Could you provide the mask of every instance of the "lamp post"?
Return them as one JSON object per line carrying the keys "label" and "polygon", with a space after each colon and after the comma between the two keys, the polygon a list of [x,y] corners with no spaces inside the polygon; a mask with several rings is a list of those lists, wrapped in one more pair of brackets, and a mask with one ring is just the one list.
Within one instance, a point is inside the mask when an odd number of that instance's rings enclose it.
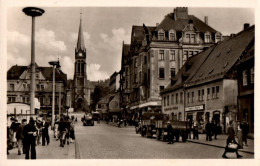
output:
{"label": "lamp post", "polygon": [[55,110],[55,69],[56,67],[60,67],[59,61],[50,61],[49,64],[53,66],[53,87],[52,102],[52,121],[51,126],[53,130],[54,128],[54,122],[55,118],[54,120],[55,116],[54,118],[55,114],[54,116]]}
{"label": "lamp post", "polygon": [[33,7],[27,7],[23,9],[23,12],[27,15],[32,17],[32,27],[31,44],[31,80],[30,97],[30,117],[32,113],[33,114],[34,114],[35,104],[34,100],[35,96],[35,17],[40,16],[45,12],[44,10],[39,8]]}

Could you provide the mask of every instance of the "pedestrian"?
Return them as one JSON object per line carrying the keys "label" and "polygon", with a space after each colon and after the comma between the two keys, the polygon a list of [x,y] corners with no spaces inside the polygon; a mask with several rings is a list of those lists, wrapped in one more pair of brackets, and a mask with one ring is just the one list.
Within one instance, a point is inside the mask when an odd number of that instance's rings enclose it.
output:
{"label": "pedestrian", "polygon": [[66,130],[66,124],[63,118],[64,117],[61,117],[58,128],[60,136],[60,146],[63,147],[64,147],[65,142]]}
{"label": "pedestrian", "polygon": [[173,144],[174,143],[173,138],[173,129],[171,124],[169,120],[167,123],[168,140],[168,144]]}
{"label": "pedestrian", "polygon": [[23,119],[22,122],[23,123],[19,125],[17,131],[16,136],[18,147],[18,155],[21,155],[21,149],[23,152],[24,155],[25,153],[24,140],[24,136],[23,133],[24,127],[26,124],[27,120],[25,119]]}
{"label": "pedestrian", "polygon": [[232,120],[230,121],[229,122],[229,126],[227,130],[227,134],[228,136],[227,138],[225,150],[222,156],[224,158],[229,158],[226,155],[227,152],[235,152],[237,156],[237,158],[241,158],[242,156],[238,154],[238,148],[231,148],[230,144],[231,145],[237,144],[237,143],[235,139],[235,131],[233,127],[233,120]]}
{"label": "pedestrian", "polygon": [[212,136],[214,136],[214,139],[217,139],[217,133],[218,135],[219,128],[218,124],[216,120],[214,120],[214,123],[212,125]]}
{"label": "pedestrian", "polygon": [[199,124],[197,120],[195,121],[193,127],[194,125],[193,130],[193,139],[197,139],[198,140],[199,139],[198,130]]}
{"label": "pedestrian", "polygon": [[71,124],[69,116],[67,116],[66,119],[66,134],[65,143],[67,141],[68,146],[69,145],[70,131],[70,124]]}
{"label": "pedestrian", "polygon": [[31,159],[36,159],[36,150],[35,148],[36,144],[35,144],[36,142],[37,130],[34,124],[34,122],[33,118],[30,118],[30,120],[28,124],[24,126],[23,134],[24,136],[25,153],[25,159],[29,159],[30,154],[29,156],[30,150],[31,152]]}
{"label": "pedestrian", "polygon": [[243,135],[243,141],[246,147],[247,145],[248,147],[247,140],[247,136],[249,132],[249,128],[248,123],[244,120],[241,127]]}
{"label": "pedestrian", "polygon": [[208,120],[205,127],[206,133],[206,141],[212,141],[212,135],[211,137],[212,131],[212,125]]}
{"label": "pedestrian", "polygon": [[42,126],[42,121],[40,121],[40,120],[37,116],[36,118],[36,122],[35,120],[36,124],[37,134],[36,142],[36,146],[40,144],[41,144],[42,134],[42,128],[43,124]]}
{"label": "pedestrian", "polygon": [[238,143],[239,147],[237,148],[242,149],[243,149],[243,135],[242,130],[240,126],[242,125],[238,122],[237,125],[237,133]]}
{"label": "pedestrian", "polygon": [[58,128],[59,124],[59,120],[57,119],[56,119],[54,125],[54,137],[56,140],[57,142],[59,138],[59,132]]}
{"label": "pedestrian", "polygon": [[188,125],[189,127],[187,131],[188,135],[188,138],[191,139],[191,133],[192,127],[192,123],[190,119],[188,119]]}
{"label": "pedestrian", "polygon": [[10,129],[7,125],[7,155],[9,155],[9,150],[12,149],[12,146],[10,138],[11,138],[10,133]]}
{"label": "pedestrian", "polygon": [[15,148],[17,145],[16,135],[17,127],[17,120],[15,118],[11,118],[10,134],[10,139],[12,146],[12,148]]}
{"label": "pedestrian", "polygon": [[42,122],[42,146],[45,146],[45,141],[47,141],[47,145],[49,145],[50,141],[48,129],[49,127],[49,123],[44,120]]}
{"label": "pedestrian", "polygon": [[74,130],[75,124],[74,126],[74,122],[73,120],[70,124],[70,141],[71,143],[74,142],[75,138],[75,134]]}

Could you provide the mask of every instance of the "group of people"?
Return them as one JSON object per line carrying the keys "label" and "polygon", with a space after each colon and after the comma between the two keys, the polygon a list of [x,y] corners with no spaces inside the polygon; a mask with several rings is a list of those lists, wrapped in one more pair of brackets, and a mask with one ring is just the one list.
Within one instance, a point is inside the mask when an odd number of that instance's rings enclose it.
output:
{"label": "group of people", "polygon": [[35,121],[32,117],[31,117],[28,124],[26,119],[22,119],[21,123],[19,123],[17,119],[13,118],[11,118],[11,125],[9,128],[7,125],[7,154],[9,154],[8,150],[13,148],[18,147],[18,155],[25,154],[25,159],[29,159],[30,155],[30,150],[31,152],[31,159],[36,159],[36,150],[35,146],[39,145],[42,139],[42,145],[45,146],[45,141],[47,142],[47,146],[50,142],[48,130],[49,126],[49,123],[44,120],[40,121],[37,117]]}
{"label": "group of people", "polygon": [[59,119],[57,118],[55,119],[54,132],[54,139],[55,137],[57,141],[60,140],[60,146],[63,148],[67,141],[67,144],[74,142],[75,138],[74,127],[75,120],[74,117],[70,118],[69,116],[63,116]]}
{"label": "group of people", "polygon": [[205,126],[206,137],[206,141],[212,141],[212,137],[213,135],[216,140],[217,138],[217,136],[219,132],[219,126],[217,122],[215,120],[214,122],[210,121],[212,122],[207,122]]}

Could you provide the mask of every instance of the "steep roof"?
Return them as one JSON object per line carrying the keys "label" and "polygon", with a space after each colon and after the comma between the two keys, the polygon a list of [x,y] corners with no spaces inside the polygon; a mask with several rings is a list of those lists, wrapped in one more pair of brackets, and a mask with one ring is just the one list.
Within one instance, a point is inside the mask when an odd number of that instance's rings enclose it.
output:
{"label": "steep roof", "polygon": [[[187,61],[173,79],[174,83],[173,85],[169,85],[162,93],[163,93],[182,87],[185,82],[187,87],[201,84],[205,83],[219,79],[223,79],[226,75],[237,62],[244,56],[250,53],[254,47],[254,38],[255,26],[252,26],[239,33],[233,37],[218,44],[210,47],[206,50],[188,59]],[[185,80],[182,78],[186,77]]]}
{"label": "steep roof", "polygon": [[157,27],[155,30],[156,31],[160,30],[158,29],[164,29],[162,30],[168,31],[172,29],[174,29],[176,31],[181,31],[188,25],[189,21],[189,20],[193,20],[194,27],[199,31],[204,33],[204,32],[208,31],[212,33],[216,33],[217,31],[204,22],[199,19],[193,15],[188,15],[188,18],[186,19],[179,19],[175,20],[174,17],[174,13],[169,13],[171,14],[166,15],[164,19],[162,21]]}
{"label": "steep roof", "polygon": [[80,50],[85,50],[86,48],[85,47],[84,38],[82,24],[82,20],[80,17],[80,23],[78,35],[77,48],[75,49]]}
{"label": "steep roof", "polygon": [[[13,80],[18,79],[25,70],[29,70],[30,66],[23,66],[13,65],[7,72],[7,79],[9,80]],[[53,77],[53,68],[51,67],[36,67],[36,69],[41,71],[46,80],[50,80],[51,81]],[[56,68],[55,71],[55,80],[58,81],[63,81],[67,82],[67,75],[61,71],[62,70]]]}

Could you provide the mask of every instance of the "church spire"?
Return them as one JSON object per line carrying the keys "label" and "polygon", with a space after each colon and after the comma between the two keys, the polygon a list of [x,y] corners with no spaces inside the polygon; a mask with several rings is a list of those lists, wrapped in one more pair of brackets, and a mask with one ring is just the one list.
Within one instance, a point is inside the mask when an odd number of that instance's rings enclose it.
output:
{"label": "church spire", "polygon": [[80,23],[78,35],[77,48],[76,49],[77,51],[82,50],[83,51],[84,50],[85,51],[86,50],[84,42],[84,39],[82,25],[82,10],[80,13]]}

